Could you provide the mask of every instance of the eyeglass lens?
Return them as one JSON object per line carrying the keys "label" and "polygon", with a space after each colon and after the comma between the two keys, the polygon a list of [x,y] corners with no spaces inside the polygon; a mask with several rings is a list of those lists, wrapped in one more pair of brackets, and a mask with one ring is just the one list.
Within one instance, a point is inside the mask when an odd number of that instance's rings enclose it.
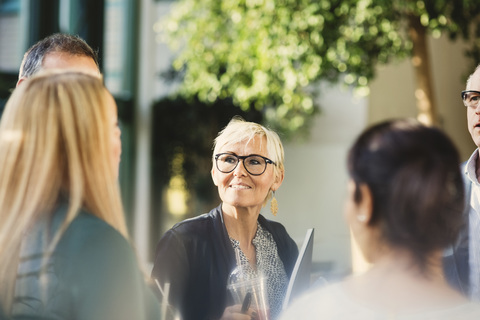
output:
{"label": "eyeglass lens", "polygon": [[477,108],[480,102],[480,92],[465,92],[463,96],[463,101],[465,106],[473,108]]}
{"label": "eyeglass lens", "polygon": [[[259,156],[251,155],[243,158],[243,164],[248,173],[255,175],[260,175],[265,171],[267,164],[266,160]],[[216,162],[217,168],[224,173],[228,173],[234,170],[238,166],[239,159],[236,155],[228,154],[221,154],[217,157]]]}

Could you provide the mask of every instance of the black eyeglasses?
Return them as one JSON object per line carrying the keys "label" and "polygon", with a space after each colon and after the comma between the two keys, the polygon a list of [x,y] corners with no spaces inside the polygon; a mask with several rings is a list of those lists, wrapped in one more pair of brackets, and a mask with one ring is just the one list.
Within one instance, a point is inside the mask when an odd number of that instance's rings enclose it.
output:
{"label": "black eyeglasses", "polygon": [[461,96],[464,104],[466,107],[477,108],[480,102],[480,91],[470,90],[466,90],[461,92]]}
{"label": "black eyeglasses", "polygon": [[216,166],[219,171],[223,173],[229,173],[233,171],[237,166],[240,160],[243,160],[244,167],[249,174],[256,176],[260,175],[264,173],[266,169],[268,164],[276,165],[273,161],[265,157],[258,155],[238,156],[234,154],[228,153],[222,153],[215,155]]}

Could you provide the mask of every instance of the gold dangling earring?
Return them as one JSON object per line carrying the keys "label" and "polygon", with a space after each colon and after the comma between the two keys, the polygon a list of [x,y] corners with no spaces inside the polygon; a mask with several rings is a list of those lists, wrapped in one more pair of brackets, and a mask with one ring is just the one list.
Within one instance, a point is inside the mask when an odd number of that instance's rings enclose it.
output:
{"label": "gold dangling earring", "polygon": [[276,216],[278,211],[278,203],[275,197],[275,191],[273,191],[273,193],[271,201],[271,211],[274,216]]}

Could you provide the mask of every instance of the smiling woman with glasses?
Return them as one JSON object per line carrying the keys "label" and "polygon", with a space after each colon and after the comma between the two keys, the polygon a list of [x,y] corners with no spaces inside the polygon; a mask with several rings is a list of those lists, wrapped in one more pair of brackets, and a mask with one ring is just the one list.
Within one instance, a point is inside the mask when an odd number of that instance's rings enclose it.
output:
{"label": "smiling woman with glasses", "polygon": [[279,136],[273,131],[253,122],[247,122],[240,118],[234,118],[218,135],[214,143],[211,174],[222,202],[218,207],[203,215],[177,224],[162,237],[157,247],[156,256],[152,277],[158,280],[162,287],[169,283],[169,302],[180,311],[183,320],[226,319],[256,319],[259,312],[253,306],[242,311],[242,305],[235,305],[227,289],[227,281],[230,273],[238,266],[250,277],[266,276],[267,297],[269,308],[270,320],[275,320],[280,312],[287,286],[298,252],[297,246],[280,223],[265,219],[260,212],[270,198],[272,201],[271,211],[275,215],[278,208],[273,194],[281,186],[284,176],[284,151]]}

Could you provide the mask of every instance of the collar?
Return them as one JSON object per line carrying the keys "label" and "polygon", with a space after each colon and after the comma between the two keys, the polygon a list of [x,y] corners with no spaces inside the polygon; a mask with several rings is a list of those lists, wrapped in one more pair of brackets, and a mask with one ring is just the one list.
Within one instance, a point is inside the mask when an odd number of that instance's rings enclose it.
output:
{"label": "collar", "polygon": [[477,148],[472,154],[466,164],[464,168],[464,173],[472,183],[476,185],[480,185],[477,178],[476,173],[476,165],[479,158],[479,154],[480,150]]}

